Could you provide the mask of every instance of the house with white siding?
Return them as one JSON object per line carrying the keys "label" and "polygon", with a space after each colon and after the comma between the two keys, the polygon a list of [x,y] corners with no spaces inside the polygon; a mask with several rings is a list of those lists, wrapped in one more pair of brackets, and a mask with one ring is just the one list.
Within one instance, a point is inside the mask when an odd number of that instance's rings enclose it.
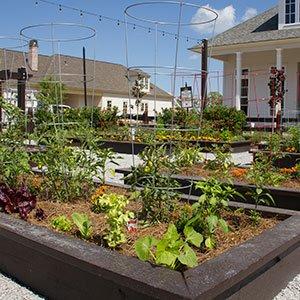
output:
{"label": "house with white siding", "polygon": [[[37,107],[30,102],[37,101],[36,96],[38,92],[38,84],[43,78],[51,76],[62,82],[65,87],[65,97],[63,104],[73,107],[81,107],[85,105],[84,99],[83,76],[83,63],[82,58],[64,55],[56,55],[50,56],[38,54],[37,70],[31,70],[29,65],[30,57],[22,52],[8,50],[6,51],[0,51],[0,56],[1,68],[8,66],[14,71],[23,66],[27,69],[27,73],[33,76],[27,81],[27,107]],[[133,107],[132,114],[136,113],[135,101],[129,93],[128,72],[126,67],[120,64],[86,59],[87,80],[87,102],[88,106],[94,106],[106,109],[115,106],[118,108],[120,114],[129,114],[129,102]],[[153,117],[155,109],[158,113],[164,108],[168,108],[172,107],[172,101],[173,97],[167,92],[151,83],[151,77],[140,70],[132,70],[129,75],[133,83],[137,74],[141,74],[145,95],[142,99],[139,109],[139,113],[143,114],[146,109],[149,117]],[[2,86],[3,97],[15,103],[17,98],[15,82],[5,82]]]}
{"label": "house with white siding", "polygon": [[[284,68],[286,77],[285,88],[286,92],[282,103],[283,113],[283,118],[293,118],[299,122],[300,114],[300,6],[300,0],[279,0],[278,5],[249,20],[238,25],[218,35],[210,41],[210,48],[212,52],[212,58],[216,59],[223,62],[223,71],[222,78],[224,103],[244,111],[251,120],[258,121],[262,121],[271,118],[272,114],[269,104],[270,96],[270,89],[268,85],[270,81],[270,71],[271,67]],[[197,45],[190,50],[201,54],[201,46]]]}

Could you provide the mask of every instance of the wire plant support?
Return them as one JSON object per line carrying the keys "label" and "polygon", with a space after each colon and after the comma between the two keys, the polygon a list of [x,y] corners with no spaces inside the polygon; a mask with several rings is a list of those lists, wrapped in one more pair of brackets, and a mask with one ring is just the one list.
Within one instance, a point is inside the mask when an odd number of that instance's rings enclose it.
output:
{"label": "wire plant support", "polygon": [[[36,72],[35,77],[34,76],[35,82],[43,80],[45,82],[50,82],[55,85],[56,101],[57,106],[64,104],[63,93],[63,85],[66,84],[71,85],[75,83],[79,83],[82,84],[82,90],[88,83],[90,91],[92,89],[90,105],[94,108],[95,100],[95,51],[97,35],[97,31],[93,28],[84,24],[70,23],[42,23],[28,26],[25,27],[20,30],[20,36],[24,39],[37,41],[39,48],[45,47],[47,49],[51,48],[52,54],[49,58],[49,63],[47,68],[44,72],[40,71]],[[91,39],[94,48],[93,53],[94,57],[89,61],[89,74],[82,72],[71,72],[67,71],[62,58],[70,48],[78,49],[79,44],[85,50],[86,44]],[[64,114],[62,110],[58,119],[58,122],[53,122],[54,126],[58,125],[64,128]],[[75,47],[70,47],[71,43]],[[86,93],[84,93],[85,99],[86,97]]]}
{"label": "wire plant support", "polygon": [[[218,13],[208,7],[181,1],[159,1],[139,2],[126,7],[124,11],[125,33],[125,37],[126,47],[125,51],[127,68],[130,114],[131,139],[132,149],[132,155],[133,167],[135,167],[134,146],[135,132],[139,126],[139,122],[134,122],[132,115],[132,96],[131,90],[134,79],[132,80],[136,75],[132,75],[134,72],[151,75],[154,79],[153,93],[154,99],[154,130],[156,133],[157,127],[157,105],[159,76],[168,76],[171,83],[170,94],[172,101],[172,119],[169,130],[173,132],[179,129],[174,127],[174,109],[178,106],[177,83],[178,78],[183,78],[183,80],[189,78],[196,82],[198,77],[201,78],[203,73],[202,70],[194,70],[187,68],[181,67],[179,63],[180,41],[187,38],[182,31],[183,28],[212,24],[214,36],[215,24],[218,18]],[[154,64],[148,65],[134,66],[130,65],[129,58],[129,27],[132,22],[128,20],[140,22],[146,24],[145,27],[150,26],[155,27],[154,48]],[[174,61],[173,65],[166,66],[159,64],[159,52],[158,32],[166,32],[165,26],[170,26],[175,28],[175,42]],[[166,19],[147,17],[142,17],[135,11],[142,8],[147,9],[160,5],[165,5],[173,8],[175,7],[177,11],[176,16],[176,21]],[[210,16],[206,19],[195,22],[187,22],[183,19],[187,8],[203,11]],[[200,92],[196,100],[201,101]],[[172,143],[170,146],[170,154],[172,151]],[[200,135],[200,127],[197,134]],[[194,86],[198,86],[197,82]],[[206,75],[208,75],[205,69]]]}

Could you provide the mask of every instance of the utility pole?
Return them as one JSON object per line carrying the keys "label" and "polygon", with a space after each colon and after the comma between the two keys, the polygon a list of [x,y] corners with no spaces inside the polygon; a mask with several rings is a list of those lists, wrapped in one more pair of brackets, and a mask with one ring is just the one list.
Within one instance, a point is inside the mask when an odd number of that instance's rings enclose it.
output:
{"label": "utility pole", "polygon": [[207,102],[207,89],[208,69],[208,43],[207,39],[204,39],[202,42],[202,57],[201,76],[201,93],[202,107],[202,111],[206,108]]}
{"label": "utility pole", "polygon": [[88,105],[87,100],[87,84],[86,67],[86,50],[84,46],[83,48],[83,77],[84,93],[84,99],[85,107],[89,106]]}

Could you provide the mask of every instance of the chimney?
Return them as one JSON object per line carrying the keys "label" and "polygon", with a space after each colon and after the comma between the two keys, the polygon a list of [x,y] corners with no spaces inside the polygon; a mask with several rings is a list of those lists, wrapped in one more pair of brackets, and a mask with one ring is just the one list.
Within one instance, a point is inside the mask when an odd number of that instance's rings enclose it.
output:
{"label": "chimney", "polygon": [[29,55],[28,60],[29,66],[32,71],[38,71],[38,41],[36,40],[30,40],[29,45]]}

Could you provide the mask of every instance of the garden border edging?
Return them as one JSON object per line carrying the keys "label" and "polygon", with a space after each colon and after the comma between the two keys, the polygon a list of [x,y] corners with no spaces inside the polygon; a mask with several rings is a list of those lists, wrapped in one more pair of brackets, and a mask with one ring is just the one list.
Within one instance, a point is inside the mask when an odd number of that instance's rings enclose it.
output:
{"label": "garden border edging", "polygon": [[158,299],[166,299],[172,297],[172,299],[210,299],[223,295],[229,295],[237,293],[236,286],[239,289],[252,280],[263,267],[265,273],[285,255],[289,256],[293,249],[299,250],[300,238],[300,216],[294,216],[256,237],[232,249],[213,259],[185,272],[183,277],[181,273],[142,262],[137,259],[125,256],[95,245],[51,231],[46,228],[32,225],[8,215],[0,214],[0,252],[1,258],[0,267],[1,271],[11,276],[41,294],[51,298],[60,299],[78,299],[83,296],[89,299],[97,299],[100,295],[108,299]]}

